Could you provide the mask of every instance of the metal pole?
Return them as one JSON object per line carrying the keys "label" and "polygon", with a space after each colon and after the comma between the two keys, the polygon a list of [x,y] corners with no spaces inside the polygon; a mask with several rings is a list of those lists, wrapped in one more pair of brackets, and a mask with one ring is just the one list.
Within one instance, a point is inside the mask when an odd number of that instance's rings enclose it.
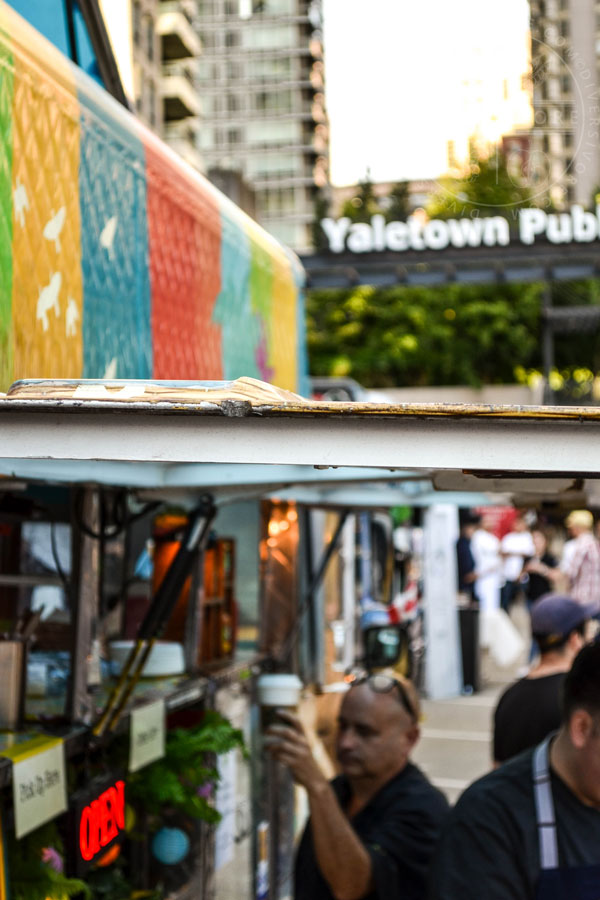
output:
{"label": "metal pole", "polygon": [[554,402],[554,393],[550,384],[550,378],[551,372],[554,367],[554,335],[551,319],[549,313],[552,307],[552,286],[550,281],[546,281],[544,285],[542,299],[543,333],[543,343],[542,347],[543,355],[543,363],[545,383],[544,388],[544,403],[550,405]]}

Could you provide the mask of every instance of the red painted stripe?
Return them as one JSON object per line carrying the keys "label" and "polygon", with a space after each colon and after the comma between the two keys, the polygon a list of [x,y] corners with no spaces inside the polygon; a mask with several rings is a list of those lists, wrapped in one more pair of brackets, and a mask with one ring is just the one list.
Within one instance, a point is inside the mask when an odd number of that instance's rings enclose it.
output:
{"label": "red painted stripe", "polygon": [[150,264],[153,352],[153,377],[160,379],[190,379],[217,380],[223,377],[220,326],[212,322],[213,308],[220,290],[221,222],[219,207],[210,187],[204,185],[204,179],[189,170],[148,134],[144,132],[143,137],[146,152],[147,206]]}

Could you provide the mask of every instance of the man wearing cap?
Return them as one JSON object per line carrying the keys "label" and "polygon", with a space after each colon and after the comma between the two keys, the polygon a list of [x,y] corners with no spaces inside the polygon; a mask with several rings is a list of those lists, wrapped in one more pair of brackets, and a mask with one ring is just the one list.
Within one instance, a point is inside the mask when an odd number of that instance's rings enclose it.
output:
{"label": "man wearing cap", "polygon": [[549,736],[535,748],[525,751],[471,785],[463,794],[449,816],[431,867],[429,900],[596,900],[600,895],[600,642],[594,642],[581,649],[564,681],[561,727],[557,734]]}
{"label": "man wearing cap", "polygon": [[330,783],[322,773],[313,756],[299,720],[289,712],[279,711],[282,722],[268,729],[271,754],[290,770],[296,782],[306,788],[310,809],[310,819],[297,851],[294,882],[294,900],[421,900],[425,900],[428,866],[448,808],[445,798],[409,760],[409,755],[419,736],[417,693],[409,682],[379,673],[355,680],[343,699],[338,720],[337,752],[341,775]]}
{"label": "man wearing cap", "polygon": [[531,629],[540,649],[540,660],[527,675],[507,689],[500,698],[494,714],[493,755],[495,764],[501,764],[524,750],[537,744],[549,733],[558,729],[560,722],[559,694],[566,674],[570,668],[575,657],[585,642],[586,629],[593,614],[593,608],[584,606],[569,596],[560,594],[547,594],[534,603],[531,612]]}

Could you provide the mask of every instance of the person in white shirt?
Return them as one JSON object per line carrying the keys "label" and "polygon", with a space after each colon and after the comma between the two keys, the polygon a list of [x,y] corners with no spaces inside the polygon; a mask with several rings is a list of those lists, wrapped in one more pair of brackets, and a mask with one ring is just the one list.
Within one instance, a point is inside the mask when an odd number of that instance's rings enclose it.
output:
{"label": "person in white shirt", "polygon": [[500,604],[501,570],[500,541],[493,532],[495,522],[494,517],[484,513],[482,517],[480,525],[471,538],[471,550],[475,563],[475,571],[477,575],[475,582],[475,594],[481,610],[493,610],[498,608]]}
{"label": "person in white shirt", "polygon": [[513,524],[513,529],[502,538],[500,548],[502,559],[502,574],[504,581],[501,592],[501,607],[508,613],[518,591],[521,577],[526,559],[530,558],[535,556],[535,548],[532,536],[529,530],[525,519],[522,515],[518,515]]}

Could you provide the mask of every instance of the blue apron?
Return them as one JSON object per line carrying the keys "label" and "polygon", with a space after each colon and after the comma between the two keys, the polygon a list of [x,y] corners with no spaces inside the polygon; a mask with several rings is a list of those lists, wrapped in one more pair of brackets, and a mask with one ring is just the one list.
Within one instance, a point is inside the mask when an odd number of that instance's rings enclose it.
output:
{"label": "blue apron", "polygon": [[556,825],[549,767],[549,745],[552,735],[542,742],[536,749],[533,756],[533,772],[534,792],[539,842],[541,871],[536,894],[537,900],[600,900],[600,864],[568,868],[559,868]]}

